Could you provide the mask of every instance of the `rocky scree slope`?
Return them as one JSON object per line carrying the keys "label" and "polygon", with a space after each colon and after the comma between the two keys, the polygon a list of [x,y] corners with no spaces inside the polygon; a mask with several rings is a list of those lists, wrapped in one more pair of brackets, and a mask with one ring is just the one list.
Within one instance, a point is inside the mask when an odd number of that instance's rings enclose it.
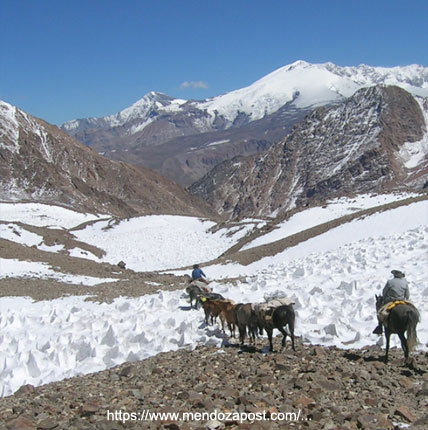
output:
{"label": "rocky scree slope", "polygon": [[151,170],[109,160],[74,139],[56,127],[36,118],[13,106],[0,101],[0,198],[6,201],[34,201],[59,204],[90,212],[108,213],[120,216],[129,216],[153,213],[175,213],[201,216],[210,214],[210,209],[196,197],[192,196],[173,182],[162,177]]}
{"label": "rocky scree slope", "polygon": [[[8,430],[52,429],[83,430],[162,429],[177,430],[206,429],[250,429],[254,430],[287,428],[348,430],[353,429],[376,429],[391,430],[401,428],[425,429],[428,423],[426,400],[428,392],[428,371],[425,353],[414,353],[408,364],[404,366],[402,350],[392,349],[389,364],[383,362],[384,351],[377,347],[369,347],[364,350],[343,350],[298,344],[295,353],[289,347],[278,353],[263,354],[261,349],[266,345],[267,339],[257,340],[256,348],[238,348],[234,339],[229,346],[220,350],[214,347],[200,347],[193,351],[183,349],[158,355],[139,362],[127,363],[105,371],[68,379],[35,388],[29,385],[21,387],[14,395],[0,399],[0,426]],[[232,419],[221,421],[169,419],[159,420],[129,420],[125,422],[108,416],[108,412],[133,413],[140,418],[148,413],[211,413],[216,410],[220,412],[255,413],[265,414],[267,418],[279,413],[294,413],[298,420],[290,421],[240,421]],[[278,336],[274,341],[274,348],[278,351],[281,343]]]}
{"label": "rocky scree slope", "polygon": [[217,213],[233,218],[253,216],[276,216],[285,214],[288,210],[330,198],[357,193],[399,190],[422,190],[428,182],[427,99],[416,98],[399,87],[376,86],[362,89],[343,102],[334,106],[317,108],[295,127],[284,140],[274,145],[262,156],[236,157],[219,165],[189,188],[190,192],[212,204]]}

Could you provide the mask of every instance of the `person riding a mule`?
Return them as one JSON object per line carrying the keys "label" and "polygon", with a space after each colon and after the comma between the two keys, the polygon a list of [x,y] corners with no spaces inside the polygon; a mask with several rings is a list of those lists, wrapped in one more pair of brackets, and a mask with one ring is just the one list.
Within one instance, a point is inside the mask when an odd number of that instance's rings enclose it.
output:
{"label": "person riding a mule", "polygon": [[410,296],[408,284],[404,273],[398,270],[392,270],[393,278],[387,281],[382,293],[382,305],[377,313],[378,321],[378,326],[374,329],[373,333],[378,335],[382,335],[382,325],[388,317],[390,309],[390,305],[392,302],[403,301],[408,301]]}
{"label": "person riding a mule", "polygon": [[195,264],[194,266],[193,264],[193,270],[191,275],[192,281],[199,281],[208,284],[208,279],[207,281],[206,276],[202,269],[200,268],[199,264]]}

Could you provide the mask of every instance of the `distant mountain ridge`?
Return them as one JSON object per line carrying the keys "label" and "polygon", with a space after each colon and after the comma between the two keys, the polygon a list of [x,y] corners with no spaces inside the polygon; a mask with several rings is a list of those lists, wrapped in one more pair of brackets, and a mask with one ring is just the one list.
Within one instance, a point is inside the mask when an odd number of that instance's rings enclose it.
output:
{"label": "distant mountain ridge", "polygon": [[56,127],[34,117],[7,103],[0,101],[0,199],[7,201],[32,201],[59,204],[80,210],[98,213],[107,213],[120,216],[131,216],[155,213],[165,213],[202,216],[212,214],[204,202],[192,196],[176,184],[160,176],[154,171],[107,159],[74,139]]}
{"label": "distant mountain ridge", "polygon": [[360,193],[410,189],[414,191],[426,188],[428,183],[428,98],[416,98],[400,87],[379,85],[358,90],[353,96],[336,105],[317,108],[293,129],[285,139],[274,145],[262,156],[235,157],[218,165],[201,179],[193,184],[189,190],[212,204],[216,212],[234,218],[253,216],[271,216],[284,215],[288,210],[342,195]]}
{"label": "distant mountain ridge", "polygon": [[129,107],[113,115],[101,118],[76,119],[65,123],[60,127],[81,142],[110,158],[143,165],[154,169],[164,175],[186,186],[203,176],[215,165],[240,153],[248,155],[262,151],[285,136],[296,122],[302,119],[305,114],[315,107],[339,102],[353,95],[359,88],[381,84],[399,86],[414,95],[428,97],[428,68],[416,65],[387,68],[366,66],[342,67],[330,63],[311,64],[301,60],[272,72],[247,87],[205,100],[199,101],[176,99],[157,92],[151,92]]}
{"label": "distant mountain ridge", "polygon": [[200,101],[177,99],[158,92],[150,92],[131,106],[113,115],[100,118],[76,119],[63,124],[62,128],[70,133],[97,125],[106,128],[120,127],[135,120],[140,122],[128,130],[128,134],[134,134],[143,129],[156,120],[160,112],[171,113],[194,109],[205,113],[203,119],[195,123],[199,131],[211,131],[216,129],[233,127],[242,115],[248,116],[248,121],[258,120],[276,111],[287,103],[293,103],[300,108],[326,104],[349,97],[362,87],[371,86],[380,84],[400,86],[415,95],[428,97],[428,68],[417,65],[387,68],[363,65],[351,67],[341,67],[332,63],[312,64],[302,61],[296,61],[269,74],[247,87],[219,96]]}

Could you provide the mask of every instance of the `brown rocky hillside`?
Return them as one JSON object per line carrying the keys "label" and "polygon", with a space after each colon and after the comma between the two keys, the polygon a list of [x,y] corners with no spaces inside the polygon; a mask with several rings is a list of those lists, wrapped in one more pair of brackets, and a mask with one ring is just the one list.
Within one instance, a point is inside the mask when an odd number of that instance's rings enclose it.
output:
{"label": "brown rocky hillside", "polygon": [[216,211],[231,218],[282,215],[295,206],[300,207],[330,198],[362,192],[380,192],[390,190],[421,190],[428,182],[428,158],[426,153],[421,153],[417,162],[409,163],[412,152],[423,151],[418,147],[427,130],[424,113],[428,108],[426,100],[417,101],[412,95],[398,87],[377,86],[360,90],[347,100],[335,106],[318,108],[301,121],[284,140],[270,147],[266,154],[235,158],[219,165],[188,189],[211,204]]}
{"label": "brown rocky hillside", "polygon": [[175,183],[146,168],[138,167],[122,162],[112,161],[98,154],[93,150],[78,142],[61,130],[6,103],[0,102],[0,198],[9,201],[33,201],[59,204],[85,211],[115,214],[119,216],[131,216],[140,214],[161,213],[185,214],[199,216],[208,215],[212,212],[199,198],[191,195]]}

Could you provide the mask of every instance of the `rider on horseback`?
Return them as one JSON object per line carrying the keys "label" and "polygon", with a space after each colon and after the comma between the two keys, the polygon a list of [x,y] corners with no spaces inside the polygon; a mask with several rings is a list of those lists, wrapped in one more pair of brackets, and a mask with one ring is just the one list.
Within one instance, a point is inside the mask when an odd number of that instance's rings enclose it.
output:
{"label": "rider on horseback", "polygon": [[[391,273],[393,274],[394,278],[387,281],[382,293],[382,307],[386,304],[392,302],[399,300],[409,300],[409,289],[407,280],[405,278],[405,274],[398,270],[392,270]],[[377,315],[378,319],[378,325],[373,332],[375,334],[382,335],[382,323],[380,317],[382,312],[382,308],[381,308]]]}
{"label": "rider on horseback", "polygon": [[192,279],[192,281],[201,281],[207,284],[208,284],[205,273],[202,270],[198,264],[196,264],[193,266],[193,270],[191,275]]}

